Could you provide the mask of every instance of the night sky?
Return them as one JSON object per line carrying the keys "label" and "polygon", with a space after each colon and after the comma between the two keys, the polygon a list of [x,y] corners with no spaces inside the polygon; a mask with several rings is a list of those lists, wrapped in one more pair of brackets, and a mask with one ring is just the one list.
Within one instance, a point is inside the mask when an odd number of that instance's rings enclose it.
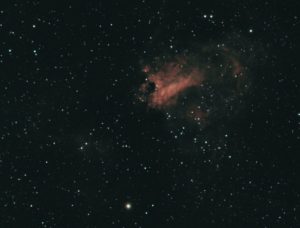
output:
{"label": "night sky", "polygon": [[181,227],[300,227],[300,159],[299,56],[299,1],[180,1],[107,1],[14,1],[1,2],[0,10],[0,227],[60,227],[127,227]]}

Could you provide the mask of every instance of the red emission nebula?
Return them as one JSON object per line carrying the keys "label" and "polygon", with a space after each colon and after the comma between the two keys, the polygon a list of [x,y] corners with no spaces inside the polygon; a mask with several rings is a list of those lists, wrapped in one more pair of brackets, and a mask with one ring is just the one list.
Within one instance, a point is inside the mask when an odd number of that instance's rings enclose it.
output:
{"label": "red emission nebula", "polygon": [[[179,99],[183,96],[185,96],[187,91],[193,88],[200,91],[205,86],[207,81],[212,84],[222,84],[224,82],[228,88],[228,81],[233,82],[231,84],[230,91],[234,94],[241,92],[241,82],[245,75],[244,68],[237,57],[235,55],[231,54],[229,49],[223,48],[221,52],[217,52],[215,56],[221,56],[220,60],[212,61],[207,57],[208,60],[201,63],[194,61],[191,57],[183,56],[177,56],[171,60],[165,62],[158,67],[152,67],[149,65],[143,66],[142,70],[146,77],[145,82],[140,86],[138,98],[141,102],[145,102],[149,108],[165,111],[176,108],[177,110],[180,109],[180,113],[184,113],[184,118],[187,119],[197,121],[204,121],[209,115],[210,109],[208,108],[204,109],[201,104],[206,102],[201,94],[196,102],[191,103],[183,108],[181,108],[181,103],[179,103]],[[225,95],[220,94],[224,99],[225,104]]]}
{"label": "red emission nebula", "polygon": [[[182,68],[184,61],[179,62],[175,62],[167,63],[157,72],[152,74],[150,73],[146,80],[147,82],[143,84],[139,91],[146,94],[150,83],[154,86],[154,90],[149,96],[147,100],[149,107],[159,109],[168,107],[176,104],[177,98],[180,93],[184,91],[188,88],[199,85],[203,80],[202,74],[199,69],[194,69],[189,73],[184,73]],[[148,65],[143,70],[145,73],[149,73],[151,69]]]}

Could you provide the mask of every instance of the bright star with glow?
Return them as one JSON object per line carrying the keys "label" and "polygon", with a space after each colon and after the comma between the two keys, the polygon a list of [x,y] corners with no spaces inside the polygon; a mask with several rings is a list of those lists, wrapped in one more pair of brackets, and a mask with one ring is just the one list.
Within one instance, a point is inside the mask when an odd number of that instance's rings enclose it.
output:
{"label": "bright star with glow", "polygon": [[125,203],[125,209],[128,210],[132,209],[132,204],[130,202],[126,202],[128,203]]}

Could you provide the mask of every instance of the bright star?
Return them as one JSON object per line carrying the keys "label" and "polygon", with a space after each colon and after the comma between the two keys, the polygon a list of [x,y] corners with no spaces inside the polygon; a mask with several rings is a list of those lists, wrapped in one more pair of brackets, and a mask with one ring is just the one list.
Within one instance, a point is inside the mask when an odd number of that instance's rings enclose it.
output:
{"label": "bright star", "polygon": [[130,202],[126,202],[128,203],[125,203],[125,208],[126,210],[130,210],[132,208],[132,204]]}

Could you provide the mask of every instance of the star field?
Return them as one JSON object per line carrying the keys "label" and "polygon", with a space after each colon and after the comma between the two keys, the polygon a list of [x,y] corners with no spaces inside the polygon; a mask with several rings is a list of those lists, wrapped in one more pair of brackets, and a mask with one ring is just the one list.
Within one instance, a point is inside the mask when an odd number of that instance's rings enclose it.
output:
{"label": "star field", "polygon": [[35,1],[11,1],[0,5],[0,106],[0,227],[162,227],[300,227],[299,140],[300,112],[299,103],[299,2],[295,0],[287,1],[167,1],[73,1],[49,2]]}

